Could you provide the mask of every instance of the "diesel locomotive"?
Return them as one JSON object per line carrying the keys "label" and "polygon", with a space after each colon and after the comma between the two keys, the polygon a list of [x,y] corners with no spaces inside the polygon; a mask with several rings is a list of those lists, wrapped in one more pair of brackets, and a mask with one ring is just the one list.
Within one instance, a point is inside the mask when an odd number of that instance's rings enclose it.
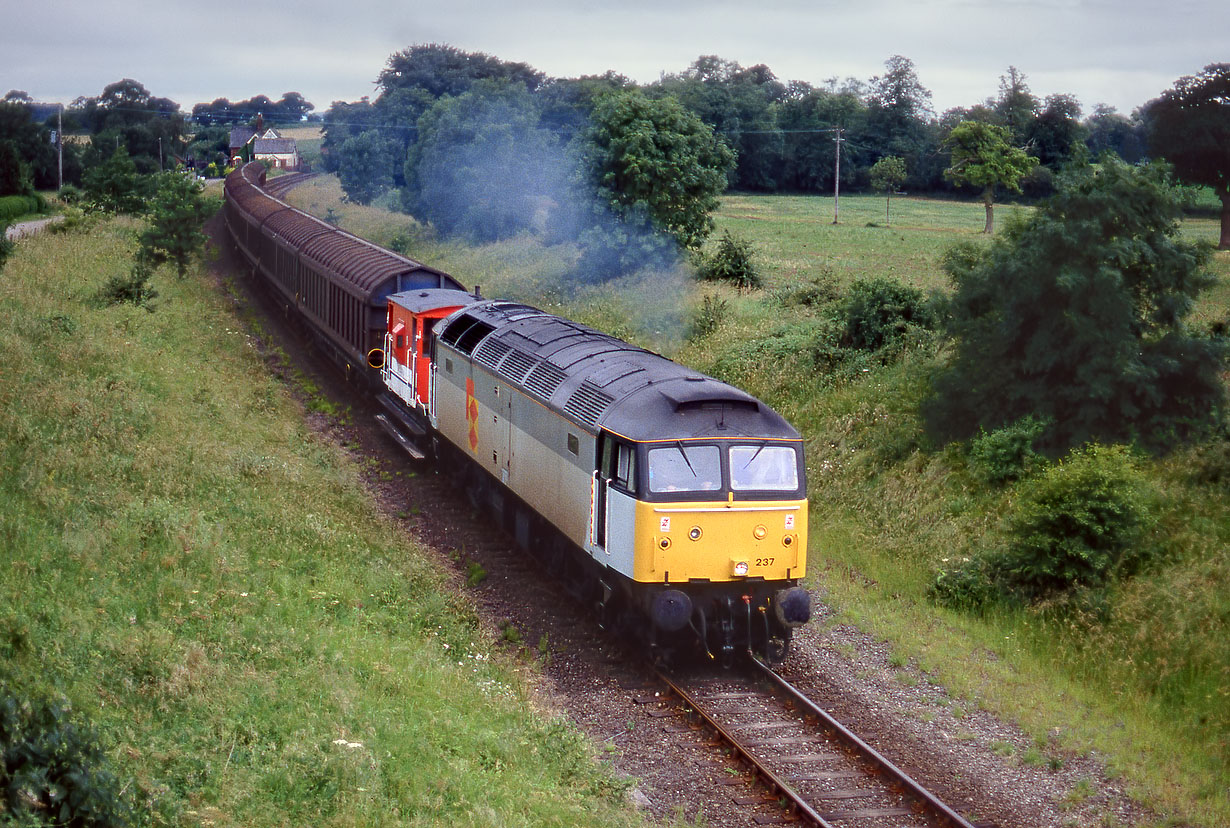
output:
{"label": "diesel locomotive", "polygon": [[[289,205],[254,207],[270,197],[261,190],[261,172],[248,165],[227,179],[228,226],[254,271],[327,342],[330,351],[376,393],[382,425],[415,457],[435,457],[441,470],[462,482],[477,506],[577,596],[596,607],[602,623],[624,630],[659,653],[697,649],[728,662],[738,650],[751,649],[776,662],[784,656],[792,631],[810,618],[810,596],[798,583],[806,575],[807,503],[802,438],[777,412],[741,390],[576,322],[519,303],[489,299],[468,291],[450,276],[399,256],[398,268],[382,260],[384,282],[346,274],[342,262],[322,270],[312,254],[324,241],[298,246],[270,220],[288,221]],[[350,335],[333,330],[328,308],[303,307],[319,292],[301,288],[319,277],[362,305],[364,324],[352,324]],[[232,209],[231,179],[239,178],[234,190],[250,202]],[[347,290],[353,281],[364,282],[364,291]]]}

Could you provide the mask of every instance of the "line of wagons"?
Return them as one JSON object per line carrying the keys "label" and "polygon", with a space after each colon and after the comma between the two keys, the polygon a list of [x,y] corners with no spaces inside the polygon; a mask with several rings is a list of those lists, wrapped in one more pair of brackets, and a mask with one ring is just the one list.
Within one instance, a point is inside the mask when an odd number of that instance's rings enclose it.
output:
{"label": "line of wagons", "polygon": [[377,419],[416,458],[432,454],[449,473],[461,478],[478,507],[608,621],[619,620],[636,638],[661,651],[699,650],[727,661],[742,647],[762,652],[775,661],[783,658],[793,629],[810,618],[810,596],[797,582],[806,575],[807,507],[804,455],[800,436],[784,419],[750,394],[593,329],[531,307],[471,294],[451,276],[355,237],[273,198],[263,189],[264,167],[249,163],[226,180],[226,222],[240,252],[281,302],[301,315],[329,355],[370,389],[384,410]]}

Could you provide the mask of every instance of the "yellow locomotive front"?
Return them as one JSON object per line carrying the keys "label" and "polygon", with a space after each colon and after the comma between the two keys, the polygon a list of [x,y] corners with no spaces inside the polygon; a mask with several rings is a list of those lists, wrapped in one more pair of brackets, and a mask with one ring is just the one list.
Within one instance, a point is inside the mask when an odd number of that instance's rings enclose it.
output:
{"label": "yellow locomotive front", "polygon": [[794,581],[806,575],[807,503],[800,472],[799,451],[797,444],[729,441],[714,443],[677,441],[646,446],[647,499],[637,505],[636,555],[633,576],[637,582],[687,583],[699,578],[712,583],[757,579],[765,581]]}

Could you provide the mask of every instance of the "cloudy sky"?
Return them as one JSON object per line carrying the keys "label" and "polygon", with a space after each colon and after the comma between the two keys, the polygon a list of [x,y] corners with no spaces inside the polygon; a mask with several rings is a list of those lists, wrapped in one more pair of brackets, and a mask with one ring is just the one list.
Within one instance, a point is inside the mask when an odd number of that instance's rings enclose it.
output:
{"label": "cloudy sky", "polygon": [[286,91],[300,92],[322,112],[335,100],[353,101],[374,92],[374,80],[391,54],[418,43],[441,43],[528,64],[554,77],[573,77],[612,70],[644,83],[684,69],[698,56],[711,54],[749,66],[764,63],[782,80],[804,80],[817,85],[832,77],[867,79],[883,72],[885,60],[898,53],[913,61],[921,83],[932,91],[936,113],[997,96],[1000,75],[1017,66],[1039,99],[1058,92],[1076,95],[1087,113],[1102,102],[1126,114],[1208,63],[1230,61],[1230,0],[738,0],[281,0],[241,0],[235,3],[168,0],[4,0],[0,26],[0,93],[18,88],[40,101],[70,102],[78,96],[97,96],[108,83],[127,77],[141,82],[155,96],[171,98],[185,109],[223,96],[237,102],[262,93],[276,100]]}

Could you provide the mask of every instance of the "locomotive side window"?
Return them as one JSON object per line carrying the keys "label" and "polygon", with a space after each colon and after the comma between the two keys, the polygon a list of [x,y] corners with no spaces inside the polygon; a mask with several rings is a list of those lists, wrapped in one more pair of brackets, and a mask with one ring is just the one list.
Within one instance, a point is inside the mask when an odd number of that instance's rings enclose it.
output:
{"label": "locomotive side window", "polygon": [[600,472],[602,477],[608,480],[614,485],[629,492],[636,492],[636,454],[633,446],[605,435],[601,444]]}
{"label": "locomotive side window", "polygon": [[680,441],[671,446],[651,448],[648,454],[649,489],[652,493],[715,491],[722,489],[721,452],[716,445],[694,445],[686,446]]}
{"label": "locomotive side window", "polygon": [[735,491],[796,491],[799,485],[797,458],[795,450],[787,446],[749,445],[734,445],[730,449],[731,488]]}

